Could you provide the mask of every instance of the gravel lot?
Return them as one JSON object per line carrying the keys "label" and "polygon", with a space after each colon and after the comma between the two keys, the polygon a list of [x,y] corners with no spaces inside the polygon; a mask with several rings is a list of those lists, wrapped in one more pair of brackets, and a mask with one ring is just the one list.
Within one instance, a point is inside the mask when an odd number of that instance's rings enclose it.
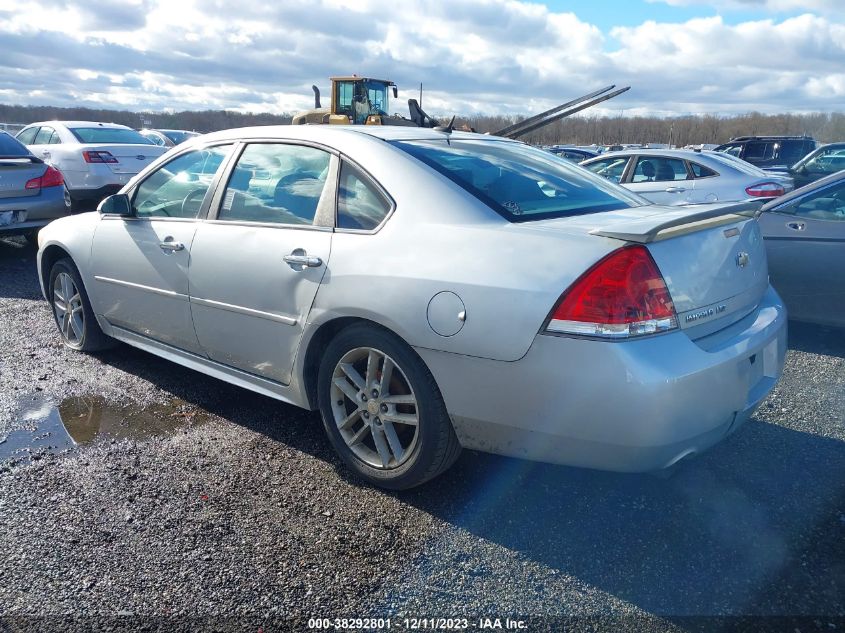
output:
{"label": "gravel lot", "polygon": [[[95,621],[126,629],[158,623],[166,630],[306,630],[308,618],[393,617],[395,631],[404,617],[467,617],[472,631],[480,618],[527,618],[528,630],[842,630],[845,617],[845,332],[792,325],[785,377],[751,422],[710,452],[683,466],[671,479],[592,472],[465,452],[451,472],[415,491],[393,494],[364,487],[349,477],[325,440],[318,416],[233,387],[125,346],[94,357],[61,348],[48,307],[39,294],[33,250],[17,239],[0,240],[0,436],[11,449],[14,442],[53,432],[32,446],[61,445],[61,428],[44,427],[83,401],[103,410],[101,433],[73,450],[18,452],[0,462],[0,630],[93,630]],[[739,620],[712,616],[789,616]]]}

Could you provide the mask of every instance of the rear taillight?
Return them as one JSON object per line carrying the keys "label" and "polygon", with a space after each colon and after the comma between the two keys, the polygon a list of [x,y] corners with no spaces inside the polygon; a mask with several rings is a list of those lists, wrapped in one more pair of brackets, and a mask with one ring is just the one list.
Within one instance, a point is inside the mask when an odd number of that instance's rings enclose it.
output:
{"label": "rear taillight", "polygon": [[745,190],[748,195],[754,197],[777,197],[785,194],[783,186],[773,182],[766,182],[764,183],[756,184],[748,187]]}
{"label": "rear taillight", "polygon": [[24,187],[27,189],[37,189],[63,185],[64,183],[63,176],[58,170],[51,166],[48,166],[44,174],[40,177],[29,180]]}
{"label": "rear taillight", "polygon": [[560,299],[552,314],[546,330],[552,332],[617,339],[664,332],[679,327],[673,302],[665,282],[648,250],[644,246],[636,245],[618,249],[598,262],[570,286]]}
{"label": "rear taillight", "polygon": [[83,157],[86,163],[117,163],[119,162],[109,151],[83,151]]}

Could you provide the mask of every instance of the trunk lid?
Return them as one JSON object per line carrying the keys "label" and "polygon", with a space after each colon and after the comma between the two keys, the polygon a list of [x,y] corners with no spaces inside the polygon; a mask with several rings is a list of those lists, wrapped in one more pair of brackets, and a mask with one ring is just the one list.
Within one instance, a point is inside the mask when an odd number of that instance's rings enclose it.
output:
{"label": "trunk lid", "polygon": [[150,144],[87,144],[82,147],[82,151],[107,151],[119,161],[115,163],[106,163],[113,173],[124,174],[137,174],[150,163],[166,152],[167,148],[157,146]]}
{"label": "trunk lid", "polygon": [[0,157],[0,199],[36,196],[40,193],[40,188],[30,189],[24,187],[29,180],[42,176],[48,167],[35,157],[25,157],[6,158]]}
{"label": "trunk lid", "polygon": [[587,215],[554,221],[554,229],[582,231],[594,236],[618,240],[620,246],[624,243],[641,243],[647,247],[665,280],[677,312],[679,326],[695,339],[706,336],[741,319],[756,307],[768,287],[768,270],[765,249],[755,214],[761,203],[693,205],[686,207],[647,206],[605,213]]}

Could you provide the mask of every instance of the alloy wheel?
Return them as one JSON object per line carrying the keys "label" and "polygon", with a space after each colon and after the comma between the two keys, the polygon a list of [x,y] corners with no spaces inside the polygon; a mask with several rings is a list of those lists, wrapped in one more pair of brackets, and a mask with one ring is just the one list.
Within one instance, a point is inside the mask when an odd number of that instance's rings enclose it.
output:
{"label": "alloy wheel", "polygon": [[61,272],[55,279],[53,291],[53,310],[62,335],[69,344],[76,346],[81,343],[84,333],[84,313],[81,295],[72,278],[67,272]]}
{"label": "alloy wheel", "polygon": [[419,410],[415,394],[405,374],[392,358],[379,350],[367,346],[349,350],[338,362],[332,375],[331,395],[333,417],[343,441],[356,457],[374,468],[386,470],[399,467],[411,457],[419,439]]}

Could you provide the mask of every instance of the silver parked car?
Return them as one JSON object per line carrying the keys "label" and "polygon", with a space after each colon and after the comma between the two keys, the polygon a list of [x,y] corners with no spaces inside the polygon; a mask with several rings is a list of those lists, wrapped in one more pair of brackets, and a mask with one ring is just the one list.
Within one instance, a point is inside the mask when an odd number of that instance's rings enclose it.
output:
{"label": "silver parked car", "polygon": [[633,149],[603,154],[596,158],[583,161],[581,165],[594,172],[624,186],[657,204],[675,205],[774,198],[794,189],[789,176],[771,174],[741,160],[718,152],[691,150],[659,150]]}
{"label": "silver parked car", "polygon": [[581,168],[519,142],[473,134],[401,127],[280,126],[230,130],[207,135],[173,149],[92,212],[57,222],[42,233],[38,259],[40,278],[66,345],[88,352],[117,339],[229,382],[308,409],[320,409],[329,438],[350,468],[372,483],[394,489],[417,485],[447,469],[464,447],[527,458],[618,471],[663,469],[722,440],[749,417],[781,375],[786,341],[786,313],[770,284],[758,223],[741,206],[705,205],[693,209],[660,208]]}
{"label": "silver parked car", "polygon": [[772,283],[784,299],[792,319],[827,325],[845,327],[845,171],[840,171],[799,189],[784,197],[766,204],[762,209],[759,221],[766,245]]}
{"label": "silver parked car", "polygon": [[54,219],[70,214],[71,201],[61,173],[35,156],[21,143],[4,131],[0,131],[0,235],[22,235],[33,241],[40,228]]}

